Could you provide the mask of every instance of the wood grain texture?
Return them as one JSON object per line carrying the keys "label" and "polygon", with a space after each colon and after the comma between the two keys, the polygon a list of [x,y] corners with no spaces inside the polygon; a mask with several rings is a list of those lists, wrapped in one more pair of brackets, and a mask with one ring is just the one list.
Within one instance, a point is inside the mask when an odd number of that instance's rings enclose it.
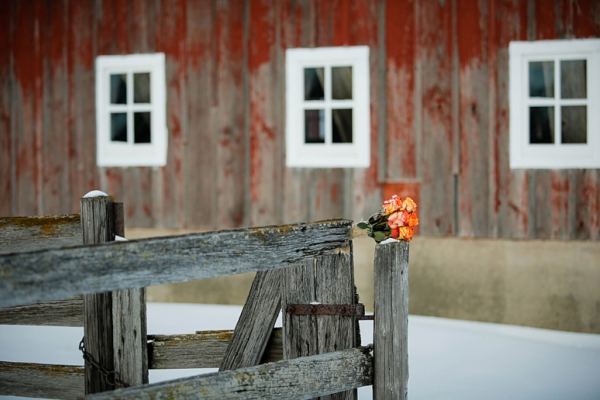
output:
{"label": "wood grain texture", "polygon": [[284,398],[307,399],[343,390],[347,390],[368,385],[372,383],[372,358],[365,348],[356,348],[337,352],[265,364],[257,366],[181,379],[172,381],[102,393],[85,397],[89,399],[123,399],[127,398],[150,399],[160,396],[174,398],[215,399],[280,399]]}
{"label": "wood grain texture", "polygon": [[16,185],[13,173],[13,167],[14,163],[13,156],[13,136],[11,107],[13,99],[12,92],[12,86],[13,82],[12,75],[11,66],[13,42],[13,24],[12,3],[3,1],[0,5],[0,26],[4,26],[4,33],[0,38],[0,174],[3,178],[0,182],[0,216],[7,216],[14,215],[13,212],[14,203],[13,198],[13,191]]}
{"label": "wood grain texture", "polygon": [[84,368],[76,366],[52,365],[24,363],[0,362],[0,395],[5,396],[15,396],[54,399],[77,399],[84,395]]}
{"label": "wood grain texture", "polygon": [[112,304],[113,337],[114,355],[114,369],[119,372],[121,380],[131,386],[137,386],[148,382],[148,359],[147,346],[146,295],[145,288],[135,288],[133,289],[121,290],[112,292],[113,299]]}
{"label": "wood grain texture", "polygon": [[[230,330],[222,331],[200,331],[195,334],[165,335],[148,335],[149,369],[216,368],[220,367],[234,332]],[[260,363],[275,362],[283,359],[283,337],[281,328],[275,328],[270,331],[267,345]]]}
{"label": "wood grain texture", "polygon": [[0,218],[0,253],[33,251],[37,250],[55,248],[76,246],[82,244],[81,230],[80,225],[80,217],[77,213],[72,215],[56,215],[33,217],[18,217]]}
{"label": "wood grain texture", "polygon": [[81,195],[99,187],[99,176],[96,164],[96,141],[90,139],[91,133],[95,131],[95,126],[89,122],[95,120],[95,102],[90,93],[94,93],[95,87],[95,75],[94,64],[96,53],[95,38],[95,8],[84,2],[70,2],[68,8],[68,51],[67,55],[69,108],[67,116],[68,120],[68,152],[70,165],[69,172],[70,176],[69,193],[60,196],[67,196],[73,199],[69,212],[79,212],[77,200]]}
{"label": "wood grain texture", "polygon": [[187,105],[187,131],[185,139],[184,156],[182,165],[184,176],[185,227],[189,227],[216,228],[217,202],[216,179],[216,133],[215,124],[216,108],[213,100],[216,96],[215,92],[216,56],[215,33],[217,21],[215,1],[198,1],[186,3],[186,25],[187,32],[185,44],[187,56],[185,60]]}
{"label": "wood grain texture", "polygon": [[281,283],[283,270],[270,270],[257,272],[247,299],[235,328],[234,332],[220,367],[220,371],[229,370],[258,365],[262,359],[274,325],[281,308]]}
{"label": "wood grain texture", "polygon": [[490,116],[489,111],[488,85],[489,65],[488,43],[489,37],[489,11],[488,2],[484,1],[477,2],[458,0],[455,9],[457,47],[458,75],[458,111],[459,131],[454,133],[458,136],[459,156],[457,206],[459,218],[457,227],[459,236],[476,237],[486,237],[489,233],[490,216],[488,212],[489,184],[489,161],[488,150],[489,134],[488,125]]}
{"label": "wood grain texture", "polygon": [[419,217],[420,221],[419,227],[422,234],[435,236],[454,235],[455,225],[453,220],[455,199],[453,160],[454,126],[453,111],[452,60],[453,48],[451,31],[452,27],[452,1],[445,2],[419,2],[416,17],[418,21],[420,77],[420,98],[415,101],[422,103],[421,123],[423,148],[421,160],[422,166],[421,200]]}
{"label": "wood grain texture", "polygon": [[69,170],[72,164],[68,162],[69,144],[69,137],[66,133],[68,120],[65,116],[68,110],[67,81],[67,49],[68,31],[64,28],[68,23],[68,0],[60,0],[49,3],[42,3],[39,25],[40,50],[43,55],[41,59],[42,67],[42,125],[39,133],[41,138],[41,160],[40,193],[38,214],[63,214],[69,212],[77,202],[77,198],[61,197],[58,193],[69,193]]}
{"label": "wood grain texture", "polygon": [[64,298],[76,295],[178,282],[232,274],[288,267],[313,257],[333,253],[337,248],[348,248],[352,222],[345,220],[332,220],[322,222],[204,233],[141,240],[67,249],[0,255],[0,307]]}
{"label": "wood grain texture", "polygon": [[160,21],[155,25],[154,34],[155,52],[165,52],[166,62],[165,69],[166,89],[166,113],[168,133],[167,165],[157,171],[155,186],[156,202],[153,206],[153,215],[161,221],[160,225],[171,228],[184,226],[183,202],[184,196],[184,187],[182,163],[184,152],[184,143],[187,130],[187,91],[184,73],[186,61],[185,47],[186,19],[186,0],[157,0],[154,6],[155,21]]}
{"label": "wood grain texture", "polygon": [[13,198],[13,212],[17,215],[34,215],[39,214],[39,199],[41,182],[40,175],[42,164],[41,156],[42,138],[42,57],[39,34],[39,23],[42,1],[34,1],[26,3],[12,3],[14,19],[13,26],[12,72],[14,77],[12,100],[12,116],[14,177],[18,183],[15,187]]}
{"label": "wood grain texture", "polygon": [[[148,382],[148,359],[146,337],[146,315],[145,288],[132,288],[132,289],[93,294],[84,296],[84,331],[85,349],[95,361],[108,371],[116,371],[118,379],[130,386],[137,386]],[[99,244],[114,240],[115,234],[124,235],[124,207],[120,204],[116,206],[111,197],[81,198],[81,225],[84,244]],[[101,392],[114,389],[106,377],[86,360],[86,394]]]}
{"label": "wood grain texture", "polygon": [[216,58],[217,93],[216,116],[216,162],[213,167],[216,174],[216,191],[219,201],[216,210],[217,225],[220,229],[241,227],[244,223],[245,181],[245,137],[246,115],[245,111],[248,105],[244,103],[244,87],[247,69],[243,55],[247,40],[244,34],[244,17],[245,0],[221,0],[216,2],[216,28],[215,35],[217,51]]}
{"label": "wood grain texture", "polygon": [[[114,346],[118,344],[119,340],[115,343],[113,332],[114,325],[113,310],[113,295],[109,292],[84,295],[84,349],[94,361],[107,371],[116,371],[115,361],[117,357],[114,351]],[[81,214],[81,230],[84,244],[97,244],[106,243],[114,240],[114,218],[113,197],[107,197],[80,198]],[[85,394],[96,393],[115,389],[108,382],[101,370],[87,360],[85,360]]]}
{"label": "wood grain texture", "polygon": [[[352,304],[356,302],[355,295],[352,256],[352,246],[348,251],[307,261],[301,266],[284,270],[284,277],[282,307],[284,311],[288,304],[308,304],[314,302],[325,304]],[[354,347],[358,342],[355,317],[328,315],[290,315],[285,312],[283,316],[284,338],[284,358],[288,359],[326,353]],[[323,397],[321,399],[355,399],[357,394],[354,390]]]}
{"label": "wood grain texture", "polygon": [[30,325],[53,326],[60,326],[83,327],[83,296],[75,296],[77,297],[67,299],[50,301],[42,303],[37,303],[29,305],[4,308],[0,308],[0,324],[9,325]]}
{"label": "wood grain texture", "polygon": [[[415,66],[417,53],[417,39],[415,9],[415,1],[403,1],[387,0],[385,4],[385,20],[386,80],[386,109],[385,160],[385,180],[414,179],[418,178],[417,170],[419,162],[418,158],[417,139],[420,132],[416,129],[415,118],[415,102],[416,74]],[[399,148],[403,149],[399,155]]]}
{"label": "wood grain texture", "polygon": [[383,245],[377,245],[375,250],[374,269],[375,297],[374,312],[376,317],[374,323],[374,367],[373,398],[379,400],[407,399],[407,386],[409,374],[408,367],[408,306],[409,292],[408,271],[409,242],[402,241]]}
{"label": "wood grain texture", "polygon": [[508,48],[510,41],[517,40],[527,40],[527,24],[528,2],[506,1],[497,4],[496,11],[497,24],[494,39],[495,56],[497,65],[497,78],[495,108],[496,120],[495,134],[493,138],[494,144],[495,169],[493,175],[497,189],[494,195],[494,209],[497,215],[498,224],[497,229],[498,237],[525,238],[529,236],[528,190],[529,170],[511,170],[509,162],[509,82],[509,76],[508,65],[509,61]]}
{"label": "wood grain texture", "polygon": [[282,123],[283,110],[281,106],[283,99],[278,96],[282,94],[277,88],[282,82],[284,75],[283,63],[277,60],[280,21],[277,14],[281,2],[272,2],[268,0],[249,1],[249,11],[250,19],[248,43],[249,114],[250,122],[249,130],[250,184],[249,225],[275,224],[280,220],[281,206],[281,175],[283,167],[281,157],[284,127]]}

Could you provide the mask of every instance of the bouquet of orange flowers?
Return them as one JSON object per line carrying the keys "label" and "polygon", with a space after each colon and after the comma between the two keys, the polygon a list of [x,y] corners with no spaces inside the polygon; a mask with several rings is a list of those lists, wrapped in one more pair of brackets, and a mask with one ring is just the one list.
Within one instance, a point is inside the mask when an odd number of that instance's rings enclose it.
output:
{"label": "bouquet of orange flowers", "polygon": [[362,229],[366,229],[368,236],[372,237],[378,243],[390,238],[411,241],[413,234],[413,227],[418,225],[418,220],[416,211],[417,207],[414,201],[409,196],[403,200],[394,194],[390,199],[383,202],[383,208],[377,213],[371,216],[367,222],[361,222],[356,225]]}

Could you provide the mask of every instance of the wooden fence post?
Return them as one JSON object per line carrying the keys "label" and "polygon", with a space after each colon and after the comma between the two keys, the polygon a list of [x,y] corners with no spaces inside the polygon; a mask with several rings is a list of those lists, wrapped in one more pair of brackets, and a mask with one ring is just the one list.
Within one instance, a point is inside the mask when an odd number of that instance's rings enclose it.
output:
{"label": "wooden fence post", "polygon": [[[93,360],[105,370],[114,374],[107,378],[103,372],[85,361],[86,395],[115,389],[110,383],[116,378],[130,386],[148,383],[146,337],[145,291],[137,289],[87,295],[84,296],[84,332],[85,350]],[[81,198],[81,225],[84,244],[95,244],[113,241],[116,227],[124,235],[122,223],[118,228],[114,221],[123,220],[122,214],[115,219],[115,205],[111,196]],[[117,206],[117,210],[122,211],[122,207]]]}
{"label": "wooden fence post", "polygon": [[400,399],[405,400],[407,396],[408,370],[408,350],[407,346],[408,330],[408,311],[409,289],[408,275],[409,243],[404,241],[376,246],[374,262],[374,312],[375,316],[374,327],[374,362],[373,399],[378,400],[391,400]]}
{"label": "wooden fence post", "polygon": [[[352,247],[351,242],[349,247],[341,249],[339,253],[305,261],[303,265],[286,269],[284,275],[282,290],[283,328],[284,334],[284,359],[289,359],[327,353],[355,347],[360,344],[356,324],[356,318],[352,316],[332,315],[288,315],[285,311],[288,304],[307,304],[314,302],[325,304],[343,305],[356,304]],[[355,389],[320,397],[321,400],[354,400],[358,397]]]}

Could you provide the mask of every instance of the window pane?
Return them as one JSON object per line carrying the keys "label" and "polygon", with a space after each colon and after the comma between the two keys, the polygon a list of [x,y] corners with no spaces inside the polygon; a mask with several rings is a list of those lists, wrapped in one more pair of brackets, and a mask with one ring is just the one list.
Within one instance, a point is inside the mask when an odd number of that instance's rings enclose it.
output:
{"label": "window pane", "polygon": [[134,143],[151,143],[151,112],[134,112]]}
{"label": "window pane", "polygon": [[133,75],[134,83],[134,103],[151,103],[150,90],[150,73],[137,73]]}
{"label": "window pane", "polygon": [[332,112],[332,143],[352,143],[353,139],[352,109],[333,109]]}
{"label": "window pane", "polygon": [[587,106],[563,106],[561,109],[562,124],[561,122],[562,134],[562,144],[587,144]]}
{"label": "window pane", "polygon": [[127,78],[126,74],[110,74],[110,100],[111,104],[126,104],[127,102],[126,80]]}
{"label": "window pane", "polygon": [[554,97],[554,61],[547,61],[543,62],[529,62],[529,97]]}
{"label": "window pane", "polygon": [[127,142],[127,113],[111,113],[111,141]]}
{"label": "window pane", "polygon": [[567,61],[561,61],[561,98],[566,99],[581,99],[587,97],[587,90],[586,86],[587,81],[586,76],[586,60],[569,60]]}
{"label": "window pane", "polygon": [[332,67],[332,99],[339,100],[352,99],[352,66],[348,67]]}
{"label": "window pane", "polygon": [[304,68],[304,86],[305,100],[324,100],[324,89],[325,85],[324,78],[324,68]]}
{"label": "window pane", "polygon": [[305,110],[305,143],[324,143],[325,139],[324,110]]}
{"label": "window pane", "polygon": [[530,116],[530,144],[550,144],[554,143],[554,107],[530,107],[529,118]]}

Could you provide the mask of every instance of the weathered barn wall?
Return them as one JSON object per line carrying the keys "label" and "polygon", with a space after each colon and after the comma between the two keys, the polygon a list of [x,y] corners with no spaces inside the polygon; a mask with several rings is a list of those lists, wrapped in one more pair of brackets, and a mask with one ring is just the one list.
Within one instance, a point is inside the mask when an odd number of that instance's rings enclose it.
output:
{"label": "weathered barn wall", "polygon": [[[0,39],[0,215],[77,213],[79,196],[97,187],[125,202],[128,225],[186,228],[223,228],[341,217],[360,219],[375,211],[383,197],[395,192],[415,197],[420,205],[420,235],[433,236],[576,239],[600,239],[600,172],[596,170],[510,170],[508,162],[508,45],[511,40],[600,37],[600,3],[592,0],[424,0],[305,0],[130,0],[124,1],[16,0],[0,2],[0,26],[6,28]],[[289,169],[285,167],[285,49],[292,47],[337,46],[367,44],[370,48],[371,112],[371,167],[367,169]],[[166,53],[168,152],[166,168],[97,168],[95,161],[94,61],[97,55],[160,52]]]}

